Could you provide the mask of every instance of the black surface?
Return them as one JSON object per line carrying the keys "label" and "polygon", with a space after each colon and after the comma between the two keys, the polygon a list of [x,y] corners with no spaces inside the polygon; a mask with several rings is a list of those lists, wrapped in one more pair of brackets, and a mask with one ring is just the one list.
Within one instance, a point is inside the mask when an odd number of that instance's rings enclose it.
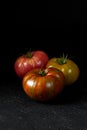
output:
{"label": "black surface", "polygon": [[68,88],[65,88],[59,96],[54,100],[46,103],[40,102],[35,101],[30,99],[24,92],[22,88],[22,86],[20,82],[16,82],[18,83],[10,84],[11,85],[8,84],[0,86],[0,130],[20,130],[18,129],[25,130],[87,130],[87,89],[85,88],[79,87],[79,85],[75,84],[72,86]]}

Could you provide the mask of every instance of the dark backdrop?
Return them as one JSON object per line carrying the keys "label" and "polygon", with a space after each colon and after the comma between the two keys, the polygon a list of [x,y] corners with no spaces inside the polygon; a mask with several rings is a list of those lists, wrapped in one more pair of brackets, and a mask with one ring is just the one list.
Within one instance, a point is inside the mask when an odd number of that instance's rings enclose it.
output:
{"label": "dark backdrop", "polygon": [[[23,1],[17,1],[16,6],[16,13],[15,24],[11,25],[12,21],[13,12],[10,11],[11,15],[9,20],[8,16],[10,14],[5,11],[7,18],[4,14],[5,20],[1,19],[6,23],[9,21],[9,24],[1,25],[3,29],[1,32],[0,57],[0,129],[3,130],[44,130],[87,130],[87,87],[86,83],[87,67],[87,60],[86,56],[87,48],[86,46],[87,42],[87,33],[86,29],[87,23],[87,11],[86,2],[83,0],[81,0],[78,2],[74,0],[72,1],[49,1],[51,0],[45,1]],[[33,50],[43,50],[48,54],[49,58],[53,57],[57,57],[65,53],[77,63],[80,69],[80,76],[77,82],[69,87],[64,89],[63,93],[61,93],[55,101],[44,103],[32,101],[31,99],[26,96],[22,88],[21,81],[15,73],[14,68],[14,64],[17,57],[23,54],[31,48]]]}
{"label": "dark backdrop", "polygon": [[12,30],[8,31],[9,29],[3,32],[6,32],[6,36],[3,38],[1,47],[0,48],[1,65],[0,70],[0,75],[2,83],[6,81],[10,82],[12,81],[13,82],[16,77],[13,66],[15,61],[17,57],[32,48],[32,50],[40,49],[46,51],[50,57],[62,55],[62,53],[68,54],[72,59],[76,61],[79,66],[81,70],[82,76],[83,81],[85,78],[84,74],[86,74],[86,46],[87,39],[86,38],[86,31],[87,19],[86,15],[87,9],[85,1],[80,1],[79,3],[75,1],[51,1],[47,0],[49,1],[29,1],[31,2],[25,1],[17,1],[16,6],[16,25],[11,27]]}
{"label": "dark backdrop", "polygon": [[17,1],[16,8],[16,24],[31,24],[32,27],[59,27],[60,24],[62,24],[62,26],[65,24],[79,23],[84,24],[82,23],[86,23],[87,19],[86,15],[87,9],[86,5],[86,1],[82,0],[84,1],[80,0],[79,2],[74,0],[72,1],[53,1],[47,0],[49,1],[37,1],[39,2],[34,1],[28,2],[30,1]]}

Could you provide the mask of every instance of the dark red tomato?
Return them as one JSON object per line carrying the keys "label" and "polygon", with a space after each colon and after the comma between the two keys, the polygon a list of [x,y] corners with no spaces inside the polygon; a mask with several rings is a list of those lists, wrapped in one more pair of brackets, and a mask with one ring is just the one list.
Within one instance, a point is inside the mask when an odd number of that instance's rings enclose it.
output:
{"label": "dark red tomato", "polygon": [[55,97],[63,90],[64,86],[65,79],[64,74],[60,71],[58,69],[54,68],[40,69],[40,68],[38,69],[34,69],[27,73],[23,78],[23,89],[24,91],[30,98],[41,101],[47,101],[53,99]]}
{"label": "dark red tomato", "polygon": [[16,74],[20,77],[23,78],[26,73],[31,70],[35,68],[45,68],[45,67],[47,63],[49,58],[47,54],[43,51],[41,51],[37,50],[39,51],[34,51],[26,53],[26,54],[21,56],[16,59],[14,67],[15,69]]}

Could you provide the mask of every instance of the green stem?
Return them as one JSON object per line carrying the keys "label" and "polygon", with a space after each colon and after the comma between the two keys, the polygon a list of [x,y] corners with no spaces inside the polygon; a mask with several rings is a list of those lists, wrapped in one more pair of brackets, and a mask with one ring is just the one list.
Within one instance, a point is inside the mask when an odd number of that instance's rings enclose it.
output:
{"label": "green stem", "polygon": [[57,59],[58,64],[63,65],[61,64],[66,64],[67,62],[67,54],[65,57],[63,53],[63,57]]}
{"label": "green stem", "polygon": [[33,55],[30,47],[29,53],[28,51],[26,57],[29,58],[31,58]]}
{"label": "green stem", "polygon": [[46,72],[44,70],[40,70],[39,73],[39,75],[44,76],[46,75]]}

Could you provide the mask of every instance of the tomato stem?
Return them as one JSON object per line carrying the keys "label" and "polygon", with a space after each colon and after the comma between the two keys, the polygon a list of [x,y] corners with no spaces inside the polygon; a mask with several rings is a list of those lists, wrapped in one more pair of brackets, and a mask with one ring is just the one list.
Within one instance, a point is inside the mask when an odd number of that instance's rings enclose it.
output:
{"label": "tomato stem", "polygon": [[28,51],[26,57],[29,58],[31,58],[33,55],[30,47],[29,53]]}
{"label": "tomato stem", "polygon": [[46,72],[44,70],[40,70],[39,73],[39,75],[44,76],[46,75]]}
{"label": "tomato stem", "polygon": [[63,57],[57,59],[57,62],[60,64],[66,64],[67,63],[67,59],[68,55],[64,56],[64,55],[63,53]]}

